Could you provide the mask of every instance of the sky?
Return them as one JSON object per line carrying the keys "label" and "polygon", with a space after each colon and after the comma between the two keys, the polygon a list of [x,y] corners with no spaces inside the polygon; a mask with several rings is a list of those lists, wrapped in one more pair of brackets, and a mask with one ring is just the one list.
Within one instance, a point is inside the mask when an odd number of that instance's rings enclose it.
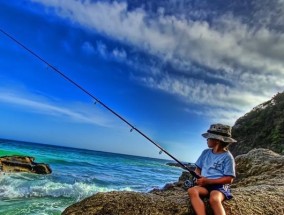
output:
{"label": "sky", "polygon": [[[142,1],[138,0],[125,1],[93,0],[13,0],[0,2],[0,29],[11,35],[124,118],[179,160],[194,163],[202,151],[207,148],[206,140],[200,137],[212,123],[223,123],[233,126],[236,120],[256,106],[270,99],[277,93],[283,91],[284,83],[284,0],[235,0],[231,1],[163,0]],[[166,154],[159,154],[159,149],[135,131],[130,132],[130,127],[83,92],[0,32],[0,137],[17,140],[127,154],[166,159],[170,159]]]}

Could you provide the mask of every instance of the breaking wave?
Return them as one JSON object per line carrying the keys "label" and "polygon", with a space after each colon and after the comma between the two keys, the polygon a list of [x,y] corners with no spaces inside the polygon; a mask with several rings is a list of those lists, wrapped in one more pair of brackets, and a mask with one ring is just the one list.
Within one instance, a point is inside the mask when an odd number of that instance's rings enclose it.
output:
{"label": "breaking wave", "polygon": [[98,192],[106,192],[116,190],[126,190],[130,191],[133,190],[129,187],[113,187],[101,186],[98,184],[102,183],[98,180],[92,180],[92,182],[84,182],[80,181],[72,183],[68,183],[49,180],[53,177],[44,176],[32,175],[24,173],[10,174],[2,174],[0,181],[0,199],[17,199],[21,198],[44,197],[52,197],[56,198],[61,197],[72,198],[78,200],[89,196]]}

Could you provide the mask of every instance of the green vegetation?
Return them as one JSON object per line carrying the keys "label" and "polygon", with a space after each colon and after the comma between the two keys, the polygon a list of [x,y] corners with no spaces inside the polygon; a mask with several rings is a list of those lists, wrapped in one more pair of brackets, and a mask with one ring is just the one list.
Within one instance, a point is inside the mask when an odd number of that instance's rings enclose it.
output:
{"label": "green vegetation", "polygon": [[280,154],[284,154],[284,92],[276,95],[270,100],[256,107],[251,111],[239,119],[238,119],[233,127],[232,132],[234,138],[238,140],[238,143],[231,145],[230,149],[234,156],[245,153],[249,151],[254,148],[266,148]]}

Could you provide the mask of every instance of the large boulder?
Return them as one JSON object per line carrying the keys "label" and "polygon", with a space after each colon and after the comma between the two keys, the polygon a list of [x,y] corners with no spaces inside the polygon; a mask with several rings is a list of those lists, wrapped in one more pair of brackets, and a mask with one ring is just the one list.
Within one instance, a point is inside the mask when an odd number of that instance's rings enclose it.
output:
{"label": "large boulder", "polygon": [[264,185],[275,186],[277,189],[277,185],[283,186],[284,182],[284,156],[276,153],[268,149],[264,149],[260,148],[261,149],[252,149],[249,153],[237,156],[236,159],[237,179],[234,181],[237,182],[233,184],[233,187],[238,187],[251,186]]}
{"label": "large boulder", "polygon": [[[284,214],[284,156],[275,153],[266,149],[255,149],[246,154],[236,157],[237,173],[237,178],[232,186],[232,190],[234,197],[232,200],[223,202],[227,215],[267,215]],[[183,186],[184,181],[190,176],[185,171],[176,183],[166,185],[162,190],[154,190],[149,193],[127,192],[117,192],[98,193],[75,204],[65,209],[62,215],[77,215],[81,214],[92,215],[165,215],[194,215],[187,193]],[[208,215],[213,214],[205,198]]]}
{"label": "large boulder", "polygon": [[29,156],[21,156],[16,155],[12,156],[4,156],[0,157],[0,167],[3,172],[26,172],[40,174],[50,174],[52,171],[49,165],[42,163],[38,163],[34,162],[34,158]]}

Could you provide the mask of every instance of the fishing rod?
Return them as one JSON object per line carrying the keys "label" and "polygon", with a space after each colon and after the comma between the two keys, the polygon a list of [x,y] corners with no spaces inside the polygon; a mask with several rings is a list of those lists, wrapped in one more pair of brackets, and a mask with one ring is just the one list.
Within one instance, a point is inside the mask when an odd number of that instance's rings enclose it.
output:
{"label": "fishing rod", "polygon": [[173,159],[174,160],[184,169],[188,171],[192,176],[196,178],[200,178],[200,176],[187,166],[181,162],[168,152],[164,149],[158,144],[141,131],[123,117],[116,112],[92,94],[63,73],[44,59],[27,47],[17,40],[12,36],[3,30],[1,28],[0,31],[2,33],[17,44],[35,57],[41,61],[49,67],[55,72],[74,85],[85,93],[92,98],[98,103],[108,110],[124,122],[131,128],[131,133],[134,129],[137,132],[161,150],[160,153],[163,152]]}

